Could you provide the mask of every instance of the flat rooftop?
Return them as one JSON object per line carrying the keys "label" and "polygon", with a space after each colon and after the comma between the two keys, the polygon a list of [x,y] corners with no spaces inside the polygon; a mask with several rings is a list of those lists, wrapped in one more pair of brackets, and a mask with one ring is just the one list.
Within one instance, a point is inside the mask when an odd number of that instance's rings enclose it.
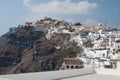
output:
{"label": "flat rooftop", "polygon": [[120,73],[118,73],[119,75],[104,74],[97,74],[94,69],[90,68],[82,68],[84,69],[80,69],[66,70],[53,71],[41,72],[32,73],[18,74],[14,74],[4,75],[0,75],[0,80],[120,80]]}
{"label": "flat rooftop", "polygon": [[120,80],[120,76],[115,75],[111,75],[99,74],[89,74],[91,75],[87,75],[75,77],[64,79],[61,80]]}

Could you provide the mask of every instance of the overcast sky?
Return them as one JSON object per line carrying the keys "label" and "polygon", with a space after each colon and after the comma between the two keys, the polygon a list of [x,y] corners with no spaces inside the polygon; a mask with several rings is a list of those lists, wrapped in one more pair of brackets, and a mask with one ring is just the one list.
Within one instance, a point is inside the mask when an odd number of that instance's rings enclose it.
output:
{"label": "overcast sky", "polygon": [[112,26],[114,27],[119,26],[120,28],[120,4],[120,0],[0,0],[0,35],[7,32],[8,31],[10,27],[12,27],[16,26],[25,21],[35,21],[45,17],[45,16],[54,18],[62,20],[66,20],[70,22],[79,22],[92,25],[93,24],[102,23],[105,21],[107,21],[107,24],[112,27]]}

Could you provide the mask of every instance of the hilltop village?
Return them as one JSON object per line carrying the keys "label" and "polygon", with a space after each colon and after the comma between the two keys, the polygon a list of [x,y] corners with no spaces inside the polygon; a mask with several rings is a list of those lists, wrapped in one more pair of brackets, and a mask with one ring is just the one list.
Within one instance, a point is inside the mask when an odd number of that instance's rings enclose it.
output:
{"label": "hilltop village", "polygon": [[38,20],[34,22],[25,22],[15,27],[10,28],[9,31],[5,34],[1,36],[1,40],[2,42],[4,38],[4,42],[0,47],[0,74],[21,73],[32,72],[45,71],[58,70],[73,69],[77,69],[91,67],[98,69],[120,69],[120,30],[118,29],[109,28],[104,24],[100,23],[97,25],[92,26],[82,25],[81,23],[77,23],[73,24],[65,21],[63,20],[58,20],[47,17],[43,18],[45,19]]}

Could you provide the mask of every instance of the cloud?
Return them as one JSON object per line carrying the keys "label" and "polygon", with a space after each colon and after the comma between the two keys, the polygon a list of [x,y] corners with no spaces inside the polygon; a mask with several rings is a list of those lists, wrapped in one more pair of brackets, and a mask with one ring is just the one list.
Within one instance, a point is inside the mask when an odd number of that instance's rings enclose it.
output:
{"label": "cloud", "polygon": [[91,19],[87,19],[84,23],[85,25],[94,26],[92,25],[97,25],[99,23],[95,20]]}
{"label": "cloud", "polygon": [[26,6],[30,6],[30,4],[31,0],[23,0],[23,4]]}
{"label": "cloud", "polygon": [[86,0],[83,0],[76,3],[71,1],[72,0],[66,0],[62,1],[58,0],[53,0],[46,3],[33,4],[31,0],[23,0],[23,4],[33,13],[36,14],[63,14],[61,15],[66,14],[85,14],[90,12],[90,10],[95,9],[97,7],[97,3],[93,2],[93,4],[91,1],[91,3]]}

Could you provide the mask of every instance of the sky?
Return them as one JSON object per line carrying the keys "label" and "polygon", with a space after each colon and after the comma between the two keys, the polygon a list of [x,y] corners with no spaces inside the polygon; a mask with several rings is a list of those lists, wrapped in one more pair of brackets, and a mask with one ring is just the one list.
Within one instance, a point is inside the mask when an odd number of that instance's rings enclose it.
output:
{"label": "sky", "polygon": [[33,21],[39,20],[45,17],[51,17],[55,19],[65,20],[69,22],[75,23],[76,22],[81,22],[82,24],[86,24],[90,25],[107,22],[107,25],[110,27],[120,27],[120,4],[119,6],[120,0],[0,0],[0,35],[4,34],[5,33],[9,30],[10,27],[15,27],[23,22],[30,21],[30,22]]}

